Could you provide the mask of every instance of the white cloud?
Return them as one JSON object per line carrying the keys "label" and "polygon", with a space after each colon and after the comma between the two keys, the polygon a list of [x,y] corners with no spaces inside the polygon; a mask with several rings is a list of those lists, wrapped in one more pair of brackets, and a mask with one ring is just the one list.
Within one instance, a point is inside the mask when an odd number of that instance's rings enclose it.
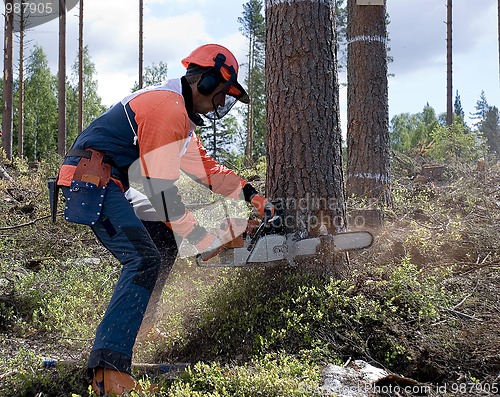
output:
{"label": "white cloud", "polygon": [[[439,66],[445,61],[446,53],[446,27],[447,10],[445,1],[427,0],[399,0],[388,2],[388,11],[391,21],[388,27],[390,40],[389,45],[391,49],[390,53],[394,58],[394,63],[390,65],[391,73],[404,73],[424,67],[433,66]],[[453,13],[453,46],[454,56],[468,52],[482,40],[488,39],[495,40],[496,34],[491,35],[496,27],[496,0],[482,0],[482,4],[473,7],[465,2],[454,2]]]}
{"label": "white cloud", "polygon": [[103,78],[99,73],[98,78],[100,95],[105,105],[110,106],[118,102],[123,98],[131,93],[131,89],[138,80],[137,75],[133,75],[117,72],[108,74]]}
{"label": "white cloud", "polygon": [[148,19],[145,24],[144,32],[145,52],[145,63],[160,62],[160,61],[167,62],[169,66],[169,71],[177,66],[181,67],[180,60],[186,56],[197,46],[203,42],[212,40],[207,32],[205,22],[201,13],[197,12],[191,12],[191,13],[174,17],[160,18],[153,17]]}

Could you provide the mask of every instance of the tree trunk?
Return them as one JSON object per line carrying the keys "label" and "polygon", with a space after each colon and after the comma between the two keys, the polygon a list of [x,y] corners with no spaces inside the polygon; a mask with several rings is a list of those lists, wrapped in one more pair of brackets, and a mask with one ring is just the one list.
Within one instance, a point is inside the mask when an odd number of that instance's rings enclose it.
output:
{"label": "tree trunk", "polygon": [[[12,134],[13,130],[13,41],[14,19],[14,12],[5,12],[4,39],[4,62],[3,85],[3,105],[2,128],[2,145],[5,151],[7,159],[12,159],[12,152],[13,138]],[[14,1],[12,0],[6,0],[5,7],[10,4],[11,9],[13,9]]]}
{"label": "tree trunk", "polygon": [[348,0],[348,23],[347,30],[348,52],[347,138],[347,191],[348,197],[354,196],[370,199],[376,199],[388,204],[392,202],[390,190],[391,179],[390,174],[390,149],[388,104],[387,51],[386,6],[362,5],[357,5],[355,0]]}
{"label": "tree trunk", "polygon": [[138,70],[139,75],[139,79],[138,88],[141,89],[143,88],[143,51],[144,53],[143,46],[143,0],[139,0],[139,72]]}
{"label": "tree trunk", "polygon": [[83,25],[84,20],[83,18],[84,4],[84,0],[80,0],[79,15],[79,40],[78,63],[78,128],[78,134],[83,130],[84,108],[84,48]]}
{"label": "tree trunk", "polygon": [[248,166],[253,165],[253,149],[254,131],[253,114],[254,106],[253,83],[254,61],[255,52],[254,51],[254,44],[255,40],[253,35],[251,32],[249,39],[248,74],[248,83],[250,102],[248,106],[247,125],[247,133],[245,151],[245,161]]}
{"label": "tree trunk", "polygon": [[18,155],[21,159],[24,155],[24,48],[25,28],[25,24],[24,7],[20,7],[20,20],[19,43],[19,62],[18,93]]}
{"label": "tree trunk", "polygon": [[58,153],[60,156],[64,156],[66,152],[66,75],[66,0],[59,0],[59,57],[58,80]]}
{"label": "tree trunk", "polygon": [[[266,44],[267,147],[266,194],[268,198],[282,200],[285,211],[285,226],[290,231],[294,231],[299,238],[317,235],[324,226],[331,234],[345,229],[345,203],[341,151],[342,136],[340,126],[335,25],[335,11],[332,4],[321,0],[311,1],[294,1],[266,0],[267,35]],[[333,259],[339,267],[343,261],[338,257]]]}
{"label": "tree trunk", "polygon": [[446,125],[452,125],[453,121],[453,94],[452,71],[452,0],[447,0],[447,100]]}

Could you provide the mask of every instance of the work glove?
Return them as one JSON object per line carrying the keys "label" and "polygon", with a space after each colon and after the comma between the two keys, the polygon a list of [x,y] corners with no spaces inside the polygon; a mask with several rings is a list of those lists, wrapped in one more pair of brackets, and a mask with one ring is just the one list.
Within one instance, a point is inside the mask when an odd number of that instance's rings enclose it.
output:
{"label": "work glove", "polygon": [[271,219],[274,215],[275,213],[275,209],[272,203],[270,202],[265,198],[257,194],[256,194],[251,198],[251,203],[255,208],[258,212],[261,219],[267,218],[267,220]]}
{"label": "work glove", "polygon": [[224,248],[222,241],[218,237],[211,233],[206,233],[204,237],[197,243],[195,245],[199,256],[200,254],[202,260],[206,261],[215,256],[219,254]]}
{"label": "work glove", "polygon": [[215,235],[220,239],[223,244],[225,249],[240,248],[244,246],[244,241],[243,234],[248,231],[248,225],[249,221],[245,219],[237,218],[225,218],[220,224],[218,229],[211,230],[210,232]]}

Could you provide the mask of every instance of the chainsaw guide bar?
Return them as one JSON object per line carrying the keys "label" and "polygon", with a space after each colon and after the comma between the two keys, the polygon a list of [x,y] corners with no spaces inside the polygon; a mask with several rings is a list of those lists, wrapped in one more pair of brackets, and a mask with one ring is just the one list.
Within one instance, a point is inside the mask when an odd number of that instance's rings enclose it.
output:
{"label": "chainsaw guide bar", "polygon": [[249,240],[245,241],[246,246],[226,249],[210,261],[203,261],[200,254],[196,256],[197,265],[204,267],[241,267],[262,266],[283,263],[287,263],[292,266],[297,266],[297,260],[301,258],[308,258],[320,256],[322,252],[343,252],[359,250],[369,248],[373,243],[373,235],[367,231],[355,231],[329,235],[325,235],[297,240],[295,233],[285,234],[270,234],[259,236],[259,232]]}

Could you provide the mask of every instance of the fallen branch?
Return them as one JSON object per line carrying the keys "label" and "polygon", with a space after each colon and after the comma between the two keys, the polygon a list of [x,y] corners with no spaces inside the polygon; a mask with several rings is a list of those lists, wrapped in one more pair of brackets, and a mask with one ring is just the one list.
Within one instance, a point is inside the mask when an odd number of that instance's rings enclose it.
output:
{"label": "fallen branch", "polygon": [[461,312],[448,308],[441,308],[448,312],[458,317],[477,321],[482,322],[483,320],[483,319],[472,316],[465,313]]}
{"label": "fallen branch", "polygon": [[463,304],[472,294],[469,294],[465,296],[459,303],[454,306],[453,306],[452,310],[455,310]]}
{"label": "fallen branch", "polygon": [[[165,363],[154,364],[146,363],[137,363],[133,362],[131,366],[133,370],[138,370],[148,372],[157,372],[162,374],[168,377],[168,375],[175,377],[179,376],[183,372],[192,364],[183,362]],[[81,361],[77,360],[60,360],[48,358],[43,360],[42,365],[45,368],[57,368],[63,366],[78,367],[84,365]]]}
{"label": "fallen branch", "polygon": [[11,230],[27,226],[29,226],[41,220],[46,219],[51,217],[51,215],[48,215],[44,216],[22,224],[10,226],[0,227],[0,231],[3,230]]}
{"label": "fallen branch", "polygon": [[463,273],[460,274],[463,275],[464,275],[468,273],[481,268],[490,266],[494,265],[498,265],[499,263],[498,261],[492,262],[486,262],[486,261],[490,256],[492,252],[491,251],[481,260],[483,261],[479,262],[479,256],[477,259],[475,267]]}

